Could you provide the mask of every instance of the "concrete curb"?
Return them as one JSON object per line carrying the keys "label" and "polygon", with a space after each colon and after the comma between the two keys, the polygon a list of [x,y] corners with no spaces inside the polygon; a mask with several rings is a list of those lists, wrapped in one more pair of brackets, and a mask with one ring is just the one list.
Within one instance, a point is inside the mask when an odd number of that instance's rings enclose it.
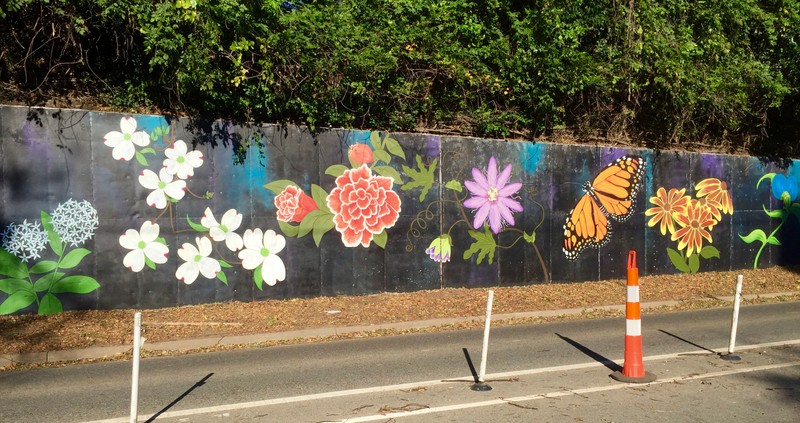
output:
{"label": "concrete curb", "polygon": [[[421,329],[472,322],[484,322],[485,316],[432,319],[428,320],[341,327],[325,327],[293,331],[232,336],[193,338],[179,340],[150,343],[145,342],[141,349],[149,351],[180,351],[229,345],[246,344],[254,344],[264,342],[311,338],[320,338],[364,332],[370,332],[382,330],[408,330]],[[42,352],[4,354],[0,355],[0,367],[16,364],[39,364],[90,359],[102,359],[126,353],[131,350],[132,346],[120,345],[122,346],[102,346],[79,349]],[[625,311],[625,305],[609,305],[605,306],[497,314],[492,315],[493,321],[539,318],[576,315],[596,311]],[[641,303],[642,309],[650,309],[668,306],[677,306],[687,301],[671,300]],[[780,293],[742,295],[744,300],[764,298],[772,298],[800,294],[800,292],[784,292]],[[704,299],[733,302],[734,296],[718,296]]]}

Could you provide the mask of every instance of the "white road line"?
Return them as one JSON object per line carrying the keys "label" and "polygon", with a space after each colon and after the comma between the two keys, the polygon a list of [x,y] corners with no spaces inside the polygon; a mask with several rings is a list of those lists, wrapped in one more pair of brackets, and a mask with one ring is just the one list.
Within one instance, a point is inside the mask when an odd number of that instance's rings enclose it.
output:
{"label": "white road line", "polygon": [[[182,410],[171,411],[160,414],[158,418],[170,418],[222,412],[250,408],[261,407],[357,395],[433,386],[456,381],[470,382],[474,380],[470,377],[443,380],[433,380],[391,385],[363,388],[264,400]],[[604,366],[600,361],[577,364],[524,370],[501,373],[487,374],[484,379],[488,380],[535,374],[583,369]],[[738,352],[755,349],[800,344],[800,339],[741,346],[737,347]],[[708,353],[707,349],[644,357],[642,361],[649,361],[671,359],[686,355],[701,353]],[[91,421],[86,423],[126,423],[130,420],[128,416],[108,419]],[[146,421],[154,415],[139,415],[139,420]],[[726,347],[713,350],[718,353],[728,352]],[[710,377],[718,373],[697,376],[693,378]],[[493,401],[474,404],[494,405]],[[624,363],[622,359],[612,361],[618,364]],[[495,400],[504,403],[513,399]],[[664,381],[656,381],[650,384],[664,383]],[[380,418],[386,419],[388,415],[381,415]],[[346,422],[363,421],[350,419]],[[580,390],[564,392],[586,392]],[[667,380],[669,381],[681,379],[680,378]],[[613,385],[623,387],[628,385]],[[400,414],[409,415],[405,412]]]}
{"label": "white road line", "polygon": [[[499,405],[574,395],[579,395],[597,392],[625,389],[634,386],[629,384],[617,384],[562,391],[556,391],[547,393],[475,402],[428,408],[418,410],[399,412],[345,419],[339,422],[344,423],[356,423],[376,421],[384,421],[391,419],[451,411],[455,411],[474,408]],[[636,385],[638,387],[683,381],[712,378],[744,373],[777,369],[796,366],[800,366],[800,361],[760,366],[749,368],[742,368],[691,376],[682,376]]]}

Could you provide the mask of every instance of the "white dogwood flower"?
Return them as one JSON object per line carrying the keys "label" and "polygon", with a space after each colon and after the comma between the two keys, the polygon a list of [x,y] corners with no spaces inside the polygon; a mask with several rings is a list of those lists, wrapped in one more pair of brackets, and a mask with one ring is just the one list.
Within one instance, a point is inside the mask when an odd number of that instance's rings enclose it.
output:
{"label": "white dogwood flower", "polygon": [[153,191],[147,196],[146,201],[148,205],[160,209],[164,209],[167,204],[167,197],[177,200],[182,199],[185,194],[186,182],[183,180],[173,180],[173,175],[169,174],[164,167],[157,174],[149,169],[145,169],[139,177],[139,181],[142,186]]}
{"label": "white dogwood flower", "polygon": [[207,279],[214,279],[221,270],[221,264],[216,260],[208,257],[212,250],[212,245],[210,240],[204,236],[196,238],[197,247],[190,243],[184,243],[177,253],[186,262],[179,266],[175,274],[177,279],[181,280],[187,285],[193,283],[201,273]]}
{"label": "white dogwood flower", "polygon": [[201,225],[209,229],[209,234],[213,240],[219,242],[224,241],[228,249],[235,252],[239,250],[243,247],[243,241],[241,236],[234,231],[239,228],[242,221],[243,216],[234,209],[229,209],[222,217],[220,223],[215,219],[210,208],[207,207],[201,220]]}
{"label": "white dogwood flower", "polygon": [[285,280],[286,270],[283,262],[276,254],[283,250],[286,242],[284,237],[272,230],[268,230],[262,235],[262,230],[257,228],[253,230],[249,229],[244,232],[244,249],[238,253],[238,257],[243,260],[242,265],[246,270],[252,270],[261,267],[261,275],[264,282],[273,287],[279,281]]}
{"label": "white dogwood flower", "polygon": [[135,272],[141,271],[145,264],[145,258],[157,264],[162,264],[167,262],[167,256],[169,252],[169,248],[165,245],[157,241],[160,229],[158,224],[153,223],[145,220],[139,232],[133,229],[128,230],[119,238],[119,242],[122,247],[132,250],[126,254],[123,260],[123,265]]}
{"label": "white dogwood flower", "polygon": [[180,179],[186,179],[194,174],[194,169],[200,167],[203,163],[203,154],[199,151],[194,151],[188,152],[187,144],[181,140],[177,140],[171,147],[166,149],[164,153],[167,158],[162,162],[168,173],[175,175]]}
{"label": "white dogwood flower", "polygon": [[132,117],[122,117],[120,124],[121,131],[112,131],[106,134],[103,140],[104,144],[113,148],[112,153],[112,157],[116,160],[130,160],[135,154],[135,145],[144,147],[150,144],[150,137],[145,131],[136,131],[137,121]]}

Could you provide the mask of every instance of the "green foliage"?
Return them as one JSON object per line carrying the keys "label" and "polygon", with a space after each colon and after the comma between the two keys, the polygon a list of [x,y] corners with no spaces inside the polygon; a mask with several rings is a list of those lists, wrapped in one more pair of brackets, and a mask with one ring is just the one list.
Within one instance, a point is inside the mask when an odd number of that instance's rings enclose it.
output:
{"label": "green foliage", "polygon": [[57,256],[57,260],[41,260],[30,266],[5,250],[0,248],[0,276],[6,276],[0,279],[0,291],[9,295],[0,305],[0,314],[8,314],[16,312],[36,303],[40,315],[59,313],[63,311],[62,303],[54,294],[70,293],[79,294],[86,294],[94,291],[100,287],[99,283],[92,277],[80,275],[67,276],[58,270],[66,270],[76,268],[86,256],[92,254],[90,250],[83,248],[67,249],[67,245],[53,228],[50,216],[45,212],[41,212],[42,225],[47,233],[50,249]]}
{"label": "green foliage", "polygon": [[[559,0],[543,2],[375,0],[309,1],[291,12],[278,0],[165,1],[57,0],[8,0],[0,2],[0,80],[27,89],[89,91],[120,107],[138,107],[144,104],[198,115],[254,121],[303,122],[311,126],[381,128],[389,131],[440,128],[483,136],[530,136],[565,127],[615,134],[642,135],[659,146],[701,139],[729,147],[763,148],[763,140],[774,138],[774,149],[786,151],[785,140],[795,140],[800,131],[794,123],[800,116],[800,45],[800,0],[733,0],[722,2],[667,1],[609,2]],[[401,152],[385,139],[386,149],[376,146],[376,159],[386,161]]]}

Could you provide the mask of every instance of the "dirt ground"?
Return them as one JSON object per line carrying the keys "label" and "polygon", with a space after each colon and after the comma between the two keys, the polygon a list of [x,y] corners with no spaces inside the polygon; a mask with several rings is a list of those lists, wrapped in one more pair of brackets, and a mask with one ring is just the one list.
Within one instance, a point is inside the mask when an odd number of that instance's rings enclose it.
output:
{"label": "dirt ground", "polygon": [[[273,300],[250,303],[230,302],[142,311],[143,327],[148,343],[197,337],[277,332],[322,327],[339,327],[422,320],[451,317],[484,316],[488,289],[442,289],[409,293],[390,293],[353,297],[328,297],[305,299]],[[86,311],[72,311],[50,316],[23,315],[19,316],[0,316],[0,354],[66,350],[93,346],[126,345],[131,343],[134,310]],[[649,276],[640,278],[641,301],[678,300],[683,304],[668,309],[719,307],[729,305],[712,297],[733,295],[737,273],[745,276],[743,294],[796,293],[776,300],[800,300],[800,268],[775,268],[757,270]],[[625,280],[610,281],[506,287],[494,287],[494,314],[625,304]],[[606,317],[619,312],[590,312],[576,318]],[[498,325],[519,323],[495,320]],[[374,332],[359,336],[373,336],[387,334]],[[453,327],[439,327],[426,330],[445,330]],[[461,329],[471,324],[457,326]]]}

